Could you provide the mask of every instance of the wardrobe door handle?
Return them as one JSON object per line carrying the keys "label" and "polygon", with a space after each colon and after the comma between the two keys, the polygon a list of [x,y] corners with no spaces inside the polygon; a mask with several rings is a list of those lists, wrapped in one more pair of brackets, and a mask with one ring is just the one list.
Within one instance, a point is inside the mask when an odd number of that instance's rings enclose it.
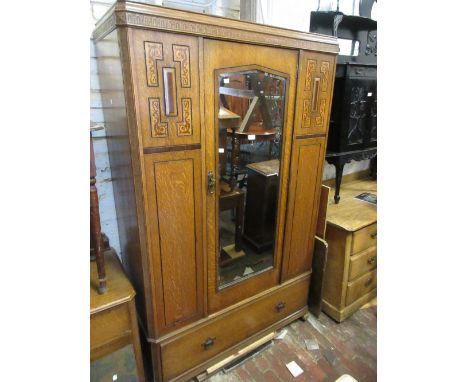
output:
{"label": "wardrobe door handle", "polygon": [[217,338],[215,337],[208,337],[202,344],[201,346],[205,349],[203,350],[208,350],[210,347],[214,345],[214,340]]}
{"label": "wardrobe door handle", "polygon": [[216,182],[215,177],[212,171],[209,171],[208,174],[208,191],[211,195],[212,194],[215,192],[215,184]]}

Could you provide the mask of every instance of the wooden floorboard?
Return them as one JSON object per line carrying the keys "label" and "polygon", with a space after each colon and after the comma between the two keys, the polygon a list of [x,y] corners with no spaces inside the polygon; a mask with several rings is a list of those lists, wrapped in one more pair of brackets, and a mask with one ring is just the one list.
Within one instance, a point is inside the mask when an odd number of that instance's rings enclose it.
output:
{"label": "wooden floorboard", "polygon": [[[374,305],[358,311],[342,323],[338,324],[324,313],[317,319],[311,315],[306,322],[298,320],[287,326],[288,334],[281,340],[274,340],[274,345],[227,373],[221,371],[209,378],[206,382],[237,382],[254,381],[258,382],[293,381],[301,382],[310,381],[330,382],[334,381],[344,374],[349,374],[360,382],[372,382],[377,380],[377,306]],[[305,372],[294,379],[285,365],[294,360]],[[305,339],[315,339],[319,345],[319,349],[308,351],[305,345]]]}

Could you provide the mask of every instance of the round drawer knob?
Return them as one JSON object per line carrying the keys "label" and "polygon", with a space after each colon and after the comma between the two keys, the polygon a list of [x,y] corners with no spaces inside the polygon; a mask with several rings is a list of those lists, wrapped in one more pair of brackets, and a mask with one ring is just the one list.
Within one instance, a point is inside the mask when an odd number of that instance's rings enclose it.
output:
{"label": "round drawer knob", "polygon": [[370,278],[367,280],[366,281],[364,285],[366,287],[370,286],[373,280],[374,279]]}
{"label": "round drawer knob", "polygon": [[275,307],[275,308],[277,312],[281,312],[285,307],[285,303],[281,301],[281,302],[278,303]]}
{"label": "round drawer knob", "polygon": [[374,264],[376,260],[375,256],[373,256],[369,258],[368,259],[367,261],[369,265],[373,265]]}
{"label": "round drawer knob", "polygon": [[202,344],[201,346],[206,350],[210,348],[210,347],[214,345],[214,340],[215,342],[216,337],[208,337]]}

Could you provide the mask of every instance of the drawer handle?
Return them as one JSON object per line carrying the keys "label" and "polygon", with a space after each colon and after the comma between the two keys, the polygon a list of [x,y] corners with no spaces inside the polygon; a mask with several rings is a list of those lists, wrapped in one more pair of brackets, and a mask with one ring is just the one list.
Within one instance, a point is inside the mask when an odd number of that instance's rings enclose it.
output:
{"label": "drawer handle", "polygon": [[279,302],[275,307],[275,308],[278,313],[282,311],[285,307],[285,303],[283,302]]}
{"label": "drawer handle", "polygon": [[368,258],[367,262],[369,265],[373,265],[375,262],[376,258],[377,257],[373,256],[369,258]]}
{"label": "drawer handle", "polygon": [[210,348],[210,347],[214,345],[214,339],[215,341],[216,337],[208,337],[202,344],[201,346],[206,350]]}
{"label": "drawer handle", "polygon": [[377,236],[377,232],[372,234],[369,236],[373,239],[375,239]]}
{"label": "drawer handle", "polygon": [[370,284],[371,286],[371,284],[373,280],[374,279],[370,278],[367,280],[366,281],[364,285],[366,287],[368,287]]}

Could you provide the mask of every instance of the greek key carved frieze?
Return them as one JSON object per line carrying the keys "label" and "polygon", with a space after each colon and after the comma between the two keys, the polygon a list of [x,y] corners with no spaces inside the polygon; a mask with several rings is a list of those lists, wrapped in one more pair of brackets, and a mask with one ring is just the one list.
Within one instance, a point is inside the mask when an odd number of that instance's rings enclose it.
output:
{"label": "greek key carved frieze", "polygon": [[199,35],[203,35],[218,38],[225,39],[249,41],[263,43],[270,45],[283,46],[310,50],[317,49],[317,45],[322,43],[318,41],[299,40],[292,38],[277,36],[256,32],[200,23],[191,21],[165,18],[165,17],[123,12],[118,12],[116,21],[117,25],[130,25],[156,29],[182,32]]}

